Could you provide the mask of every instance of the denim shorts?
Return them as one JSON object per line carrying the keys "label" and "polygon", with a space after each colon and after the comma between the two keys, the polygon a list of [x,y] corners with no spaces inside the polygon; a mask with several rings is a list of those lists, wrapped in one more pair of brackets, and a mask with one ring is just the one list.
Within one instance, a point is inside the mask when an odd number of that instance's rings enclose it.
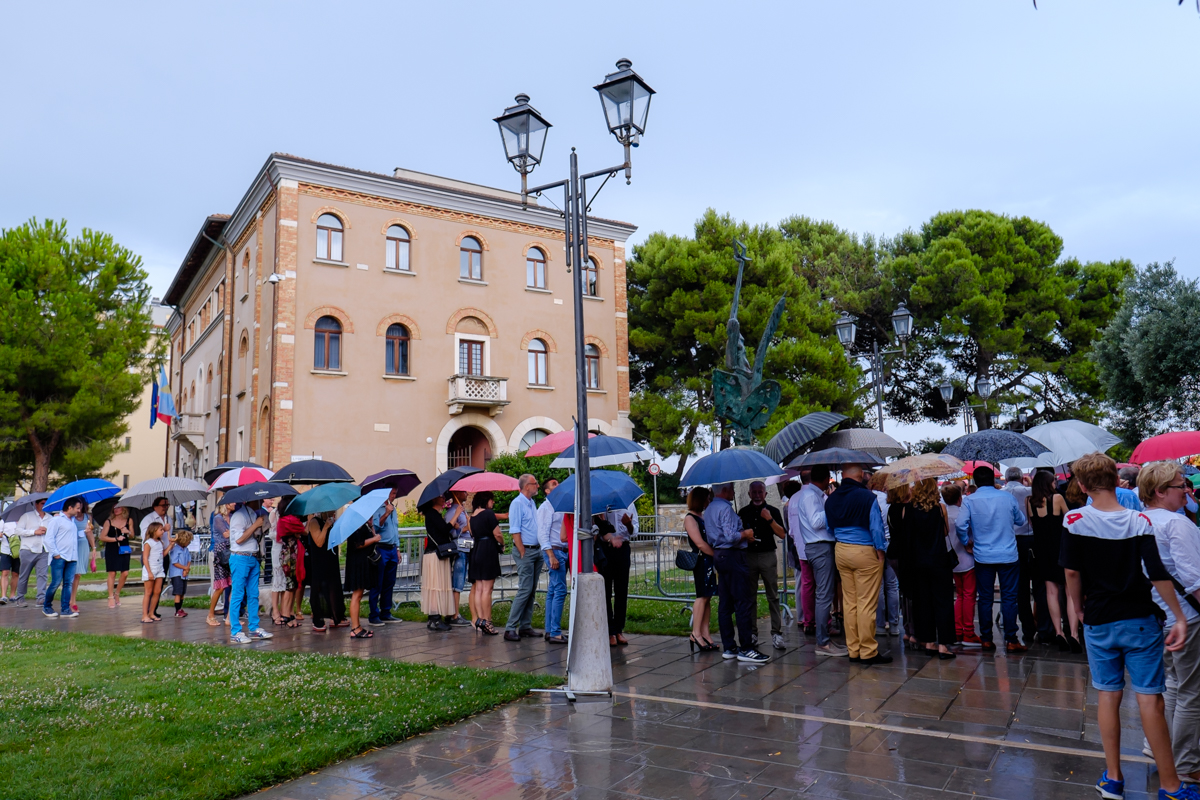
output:
{"label": "denim shorts", "polygon": [[1149,616],[1144,618],[1124,620],[1095,626],[1085,625],[1087,655],[1093,686],[1099,691],[1121,691],[1125,685],[1125,671],[1128,670],[1133,689],[1138,694],[1161,694],[1165,691],[1164,652],[1164,636],[1162,628],[1156,617]]}
{"label": "denim shorts", "polygon": [[452,590],[456,592],[463,592],[466,586],[467,572],[467,554],[462,552],[458,552],[452,562]]}

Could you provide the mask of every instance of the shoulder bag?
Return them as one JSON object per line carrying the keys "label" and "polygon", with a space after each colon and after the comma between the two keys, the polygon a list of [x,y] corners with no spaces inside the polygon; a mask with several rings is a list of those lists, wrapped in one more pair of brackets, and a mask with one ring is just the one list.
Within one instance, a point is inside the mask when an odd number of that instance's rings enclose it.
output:
{"label": "shoulder bag", "polygon": [[691,572],[696,570],[699,554],[694,551],[679,549],[675,557],[675,563],[678,568],[684,571]]}

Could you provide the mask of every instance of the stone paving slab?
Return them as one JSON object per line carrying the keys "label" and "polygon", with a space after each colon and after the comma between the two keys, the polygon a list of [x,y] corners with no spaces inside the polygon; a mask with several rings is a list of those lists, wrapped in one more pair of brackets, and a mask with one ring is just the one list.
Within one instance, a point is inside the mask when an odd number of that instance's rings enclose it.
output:
{"label": "stone paving slab", "polygon": [[[785,634],[788,647],[762,666],[722,660],[719,653],[691,653],[682,637],[630,636],[630,646],[613,649],[614,698],[569,704],[559,695],[532,695],[507,706],[355,758],[253,796],[273,800],[491,799],[536,800],[606,800],[695,798],[769,800],[822,797],[923,799],[936,797],[1035,798],[1094,798],[1093,784],[1103,765],[1095,723],[1096,693],[1090,687],[1086,659],[1039,646],[1019,657],[965,650],[952,662],[900,650],[892,637],[894,664],[865,667],[815,655],[812,641],[793,628]],[[514,644],[461,627],[441,634],[408,622],[377,628],[372,640],[350,640],[346,628],[316,634],[307,623],[296,629],[270,627],[276,638],[243,646],[260,650],[321,653],[562,675],[566,650],[532,638]],[[206,626],[202,610],[147,626],[140,623],[140,609],[127,599],[121,609],[108,609],[104,601],[84,602],[77,620],[47,619],[35,608],[0,607],[0,625],[227,645],[228,628]],[[1157,792],[1157,774],[1140,754],[1141,736],[1132,699],[1124,705],[1127,798],[1137,800]]]}

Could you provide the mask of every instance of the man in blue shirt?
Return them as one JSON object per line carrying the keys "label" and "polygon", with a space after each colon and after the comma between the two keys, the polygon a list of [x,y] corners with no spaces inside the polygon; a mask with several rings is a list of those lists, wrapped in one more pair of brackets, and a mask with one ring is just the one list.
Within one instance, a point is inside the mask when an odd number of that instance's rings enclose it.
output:
{"label": "man in blue shirt", "polygon": [[1006,650],[1011,653],[1022,653],[1028,649],[1017,637],[1018,595],[1020,575],[1019,558],[1015,529],[1025,524],[1026,518],[1013,495],[996,489],[994,470],[989,466],[980,466],[972,475],[977,491],[964,498],[956,523],[956,532],[960,542],[974,555],[979,626],[983,652],[994,652],[996,648],[992,633],[992,614],[995,581],[999,578]]}
{"label": "man in blue shirt", "polygon": [[[751,663],[762,663],[769,659],[757,650],[751,644],[756,620],[757,604],[756,587],[750,584],[748,567],[745,556],[746,545],[754,538],[753,530],[745,529],[731,502],[735,496],[732,483],[713,486],[714,498],[703,513],[704,525],[708,543],[714,548],[714,564],[718,577],[718,618],[724,658]],[[736,613],[736,638],[733,618]]]}
{"label": "man in blue shirt", "polygon": [[70,610],[71,597],[78,556],[76,517],[82,513],[83,499],[75,496],[64,503],[60,515],[52,517],[46,525],[44,544],[50,559],[50,581],[44,598],[43,611],[45,616],[53,618],[61,615],[53,611],[54,595],[62,582],[61,614],[63,618],[77,617],[78,613]]}
{"label": "man in blue shirt", "polygon": [[532,498],[538,493],[539,483],[532,474],[522,474],[518,480],[519,494],[512,502],[509,509],[509,530],[512,535],[518,578],[518,590],[511,606],[504,636],[505,641],[519,641],[522,637],[531,638],[536,637],[532,624],[533,605],[543,559],[540,547],[536,505]]}
{"label": "man in blue shirt", "polygon": [[380,557],[377,584],[368,591],[369,611],[368,625],[378,627],[390,622],[400,622],[391,613],[398,566],[398,550],[399,542],[397,517],[394,511],[395,488],[393,488],[386,503],[376,513],[371,520],[374,531],[380,538],[375,547]]}
{"label": "man in blue shirt", "polygon": [[825,503],[826,524],[835,537],[835,562],[842,581],[844,624],[847,651],[851,662],[869,664],[885,664],[893,661],[891,655],[879,653],[876,638],[876,614],[887,546],[882,514],[876,496],[866,485],[862,466],[848,465],[842,468],[842,482]]}

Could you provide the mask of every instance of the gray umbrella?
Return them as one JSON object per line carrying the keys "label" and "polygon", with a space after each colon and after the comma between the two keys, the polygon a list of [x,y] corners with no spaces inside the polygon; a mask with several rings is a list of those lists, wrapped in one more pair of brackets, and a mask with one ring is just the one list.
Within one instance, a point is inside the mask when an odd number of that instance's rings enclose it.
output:
{"label": "gray umbrella", "polygon": [[905,447],[892,437],[883,432],[873,428],[851,428],[825,434],[815,442],[814,448],[845,448],[865,452],[882,458],[902,456],[907,453]]}
{"label": "gray umbrella", "polygon": [[206,499],[209,493],[208,487],[192,479],[180,477],[168,477],[147,480],[140,482],[126,492],[118,504],[123,507],[139,509],[149,508],[157,497],[166,497],[172,506],[188,503],[193,501]]}
{"label": "gray umbrella", "polygon": [[994,464],[1011,459],[1034,457],[1049,451],[1046,446],[1029,437],[1012,431],[991,429],[965,435],[953,441],[942,450],[943,454],[951,455],[964,461],[980,460]]}
{"label": "gray umbrella", "polygon": [[843,448],[834,447],[802,455],[789,462],[787,466],[792,469],[799,469],[821,465],[837,468],[843,466],[853,465],[872,466],[882,466],[886,462],[871,453]]}
{"label": "gray umbrella", "polygon": [[766,456],[777,463],[783,463],[791,459],[803,448],[847,418],[843,415],[831,412],[812,412],[790,423],[782,429],[765,445],[763,452]]}
{"label": "gray umbrella", "polygon": [[25,495],[18,499],[6,509],[1,519],[5,522],[15,522],[25,513],[32,510],[37,500],[43,500],[49,497],[51,493],[47,492],[38,492]]}

